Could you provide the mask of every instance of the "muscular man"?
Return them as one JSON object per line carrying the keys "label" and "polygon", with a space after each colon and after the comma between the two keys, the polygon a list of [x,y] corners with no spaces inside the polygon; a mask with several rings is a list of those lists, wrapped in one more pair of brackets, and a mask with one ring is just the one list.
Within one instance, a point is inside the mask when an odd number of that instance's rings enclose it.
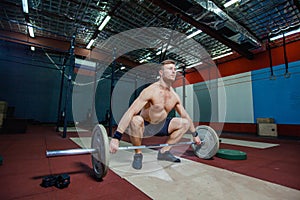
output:
{"label": "muscular man", "polygon": [[[187,131],[192,132],[194,141],[199,145],[201,142],[195,131],[195,128],[192,121],[182,104],[179,97],[172,88],[172,84],[175,80],[176,76],[176,71],[175,62],[172,60],[166,60],[162,62],[161,70],[159,70],[160,78],[158,81],[145,88],[128,109],[120,120],[118,127],[110,143],[110,152],[115,153],[118,149],[121,138],[127,127],[129,126],[130,136],[131,141],[134,146],[138,146],[142,145],[142,138],[146,136],[156,135],[161,136],[169,136],[167,143],[172,144],[177,143]],[[157,158],[159,160],[165,160],[173,162],[180,162],[180,159],[170,153],[171,146],[166,146],[159,150]],[[136,149],[132,166],[134,169],[142,169],[142,161],[143,157],[141,149]],[[167,118],[168,113],[174,108],[181,117]]]}

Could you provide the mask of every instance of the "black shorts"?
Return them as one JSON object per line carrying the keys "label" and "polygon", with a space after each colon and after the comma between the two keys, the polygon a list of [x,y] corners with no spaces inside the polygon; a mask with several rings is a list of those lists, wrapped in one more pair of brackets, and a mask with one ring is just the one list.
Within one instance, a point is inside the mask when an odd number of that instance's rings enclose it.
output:
{"label": "black shorts", "polygon": [[168,131],[168,129],[170,122],[173,119],[171,118],[167,118],[161,122],[157,124],[152,124],[146,121],[144,121],[144,128],[145,126],[144,135],[145,137],[156,136],[168,136],[171,134]]}

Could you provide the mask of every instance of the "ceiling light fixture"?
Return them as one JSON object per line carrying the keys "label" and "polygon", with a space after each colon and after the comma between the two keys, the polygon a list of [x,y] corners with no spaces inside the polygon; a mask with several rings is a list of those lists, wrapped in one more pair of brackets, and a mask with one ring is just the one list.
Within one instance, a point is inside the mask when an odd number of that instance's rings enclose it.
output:
{"label": "ceiling light fixture", "polygon": [[89,50],[95,41],[95,39],[91,39],[87,46],[86,45],[87,50],[88,48]]}
{"label": "ceiling light fixture", "polygon": [[202,31],[203,30],[198,30],[193,33],[187,36],[188,40],[189,39],[201,33]]}
{"label": "ceiling light fixture", "polygon": [[35,51],[35,47],[33,46],[30,47],[31,51]]}
{"label": "ceiling light fixture", "polygon": [[144,63],[148,61],[147,59],[143,59],[138,61],[140,62],[138,63]]}
{"label": "ceiling light fixture", "polygon": [[[159,50],[156,54],[156,55],[160,55],[160,54],[165,52],[166,50],[165,46],[163,49],[164,50]],[[170,44],[167,49],[169,50],[169,49],[173,48],[172,44],[171,46]]]}
{"label": "ceiling light fixture", "polygon": [[[290,35],[295,34],[300,32],[300,28],[297,29],[292,31],[290,31],[286,33],[284,33],[285,38],[286,37]],[[271,38],[270,37],[270,41],[273,41],[279,39],[283,37],[283,34],[281,34],[276,36],[275,36]]]}
{"label": "ceiling light fixture", "polygon": [[230,52],[223,54],[219,56],[217,56],[211,59],[214,60],[218,59],[224,57],[225,57],[229,55],[233,54],[233,52]]}
{"label": "ceiling light fixture", "polygon": [[28,1],[26,0],[22,0],[22,5],[24,14],[25,13],[29,13],[28,5]]}
{"label": "ceiling light fixture", "polygon": [[203,64],[203,62],[200,62],[193,64],[186,67],[186,69],[198,66],[199,65]]}
{"label": "ceiling light fixture", "polygon": [[227,2],[224,4],[224,7],[226,8],[237,2],[241,1],[239,0],[231,0]]}
{"label": "ceiling light fixture", "polygon": [[[157,56],[161,54],[162,52],[162,51],[158,51],[156,54]],[[163,51],[163,52],[164,52],[165,51]]]}
{"label": "ceiling light fixture", "polygon": [[111,18],[109,15],[107,15],[101,24],[98,29],[100,31],[104,30],[103,29],[107,24]]}

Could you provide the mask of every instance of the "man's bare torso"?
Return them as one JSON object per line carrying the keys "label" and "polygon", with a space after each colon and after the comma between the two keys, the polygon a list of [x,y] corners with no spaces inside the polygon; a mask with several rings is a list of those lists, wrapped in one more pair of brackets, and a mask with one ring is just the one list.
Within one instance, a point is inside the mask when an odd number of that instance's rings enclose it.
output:
{"label": "man's bare torso", "polygon": [[165,88],[161,86],[158,82],[156,82],[145,89],[146,95],[150,95],[147,103],[142,110],[140,114],[144,119],[144,120],[154,124],[158,123],[162,121],[166,118],[168,114],[179,102],[179,101],[178,97],[173,89],[174,88]]}

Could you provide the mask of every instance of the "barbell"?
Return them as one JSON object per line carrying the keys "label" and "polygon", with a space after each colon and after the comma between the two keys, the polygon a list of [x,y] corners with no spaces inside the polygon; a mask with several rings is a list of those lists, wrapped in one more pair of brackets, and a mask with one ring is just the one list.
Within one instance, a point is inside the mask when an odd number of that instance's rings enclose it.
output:
{"label": "barbell", "polygon": [[[103,125],[97,124],[94,128],[92,133],[91,148],[79,149],[52,150],[46,150],[46,156],[49,157],[68,156],[72,155],[91,154],[92,156],[92,164],[94,173],[96,178],[100,180],[107,174],[109,163],[109,155],[110,157],[109,148],[109,141],[108,136],[106,130]],[[159,148],[167,146],[172,146],[191,145],[193,149],[196,156],[203,159],[209,159],[213,157],[217,152],[219,148],[219,138],[216,132],[209,126],[202,125],[196,127],[196,131],[201,141],[201,145],[196,145],[193,141],[174,143],[176,144],[159,144],[149,145],[133,146],[129,146],[119,147],[118,150],[129,150],[151,148]]]}

